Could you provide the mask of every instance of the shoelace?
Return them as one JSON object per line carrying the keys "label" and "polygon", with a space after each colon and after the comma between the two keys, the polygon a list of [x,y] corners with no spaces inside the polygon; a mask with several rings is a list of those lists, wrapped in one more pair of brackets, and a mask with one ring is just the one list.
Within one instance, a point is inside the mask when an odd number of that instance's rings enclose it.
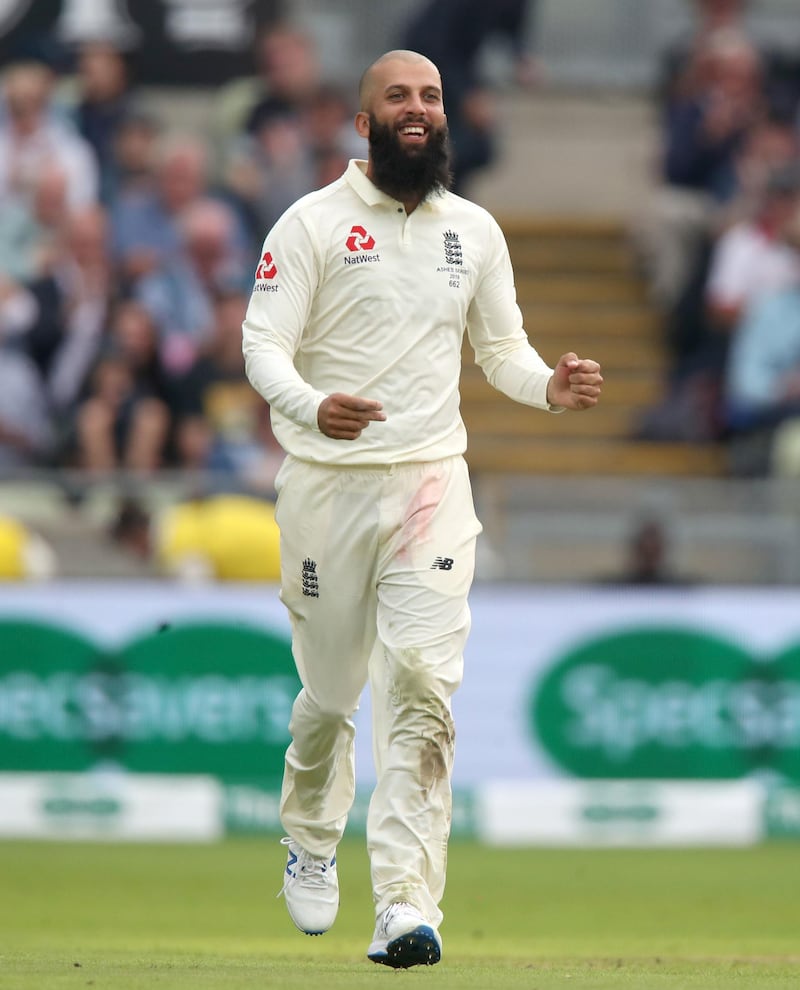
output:
{"label": "shoelace", "polygon": [[[293,877],[285,869],[283,886],[277,896],[282,896],[291,882],[295,880],[304,887],[312,887],[323,888],[327,886],[328,881],[329,861],[325,858],[315,857],[300,847],[294,866],[297,875]],[[282,838],[280,843],[287,846],[293,841],[288,837]]]}
{"label": "shoelace", "polygon": [[399,911],[409,909],[413,910],[412,905],[405,902],[395,902],[389,906],[381,917],[380,924],[380,934],[384,936],[387,934],[387,930],[388,924]]}

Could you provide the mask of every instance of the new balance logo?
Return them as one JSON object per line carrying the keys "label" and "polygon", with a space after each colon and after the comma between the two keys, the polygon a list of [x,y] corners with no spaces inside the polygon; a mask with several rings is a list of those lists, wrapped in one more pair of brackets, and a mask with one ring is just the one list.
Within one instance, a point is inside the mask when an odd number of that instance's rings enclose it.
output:
{"label": "new balance logo", "polygon": [[[293,879],[297,879],[298,873],[296,865],[300,857],[290,849],[288,853],[288,860],[285,872]],[[335,867],[336,863],[336,856],[335,854],[329,863],[320,862],[319,865],[323,874],[327,872],[329,868]],[[299,872],[303,873],[307,872],[307,867],[303,866]]]}
{"label": "new balance logo", "polygon": [[316,572],[316,562],[307,557],[303,562],[302,567],[302,592],[304,596],[310,597],[319,598],[319,589],[318,578]]}
{"label": "new balance logo", "polygon": [[446,571],[452,570],[454,559],[447,557],[443,557],[437,556],[433,562],[430,569],[436,569]]}

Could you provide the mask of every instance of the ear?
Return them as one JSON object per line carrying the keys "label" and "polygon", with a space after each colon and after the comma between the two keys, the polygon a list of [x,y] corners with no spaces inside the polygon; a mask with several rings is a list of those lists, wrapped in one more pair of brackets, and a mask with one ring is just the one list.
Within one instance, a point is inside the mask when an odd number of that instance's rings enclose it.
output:
{"label": "ear", "polygon": [[355,128],[360,137],[368,139],[370,131],[369,114],[363,111],[359,111],[355,117]]}

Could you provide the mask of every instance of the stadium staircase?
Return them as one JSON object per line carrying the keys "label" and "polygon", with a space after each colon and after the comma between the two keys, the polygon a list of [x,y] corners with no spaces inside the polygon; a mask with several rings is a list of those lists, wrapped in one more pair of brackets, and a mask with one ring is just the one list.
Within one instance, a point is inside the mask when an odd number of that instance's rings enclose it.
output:
{"label": "stadium staircase", "polygon": [[510,400],[490,387],[474,362],[471,346],[465,342],[461,389],[463,414],[470,436],[467,458],[473,474],[503,473],[606,476],[610,475],[715,477],[725,474],[724,450],[718,445],[634,440],[638,423],[646,410],[662,399],[668,359],[661,338],[658,315],[650,304],[621,220],[548,218],[501,220],[514,264],[518,298],[531,340],[549,364],[569,349],[598,360],[603,366],[604,384],[602,403],[588,415],[544,416]]}

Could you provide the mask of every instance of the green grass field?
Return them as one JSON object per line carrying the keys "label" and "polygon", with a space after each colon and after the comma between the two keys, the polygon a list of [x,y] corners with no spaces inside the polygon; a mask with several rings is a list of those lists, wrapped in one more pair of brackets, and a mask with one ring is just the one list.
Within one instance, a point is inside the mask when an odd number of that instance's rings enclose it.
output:
{"label": "green grass field", "polygon": [[552,988],[797,988],[800,984],[800,845],[778,844],[743,850],[496,850],[461,842],[452,843],[445,911],[443,963],[435,967],[393,972],[364,958],[373,923],[364,843],[350,839],[339,848],[342,908],[334,929],[322,938],[309,938],[295,931],[277,895],[285,851],[272,839],[242,839],[209,846],[104,845],[0,842],[0,987],[16,990],[104,990],[219,990],[320,988],[334,990],[371,986],[548,990]]}

